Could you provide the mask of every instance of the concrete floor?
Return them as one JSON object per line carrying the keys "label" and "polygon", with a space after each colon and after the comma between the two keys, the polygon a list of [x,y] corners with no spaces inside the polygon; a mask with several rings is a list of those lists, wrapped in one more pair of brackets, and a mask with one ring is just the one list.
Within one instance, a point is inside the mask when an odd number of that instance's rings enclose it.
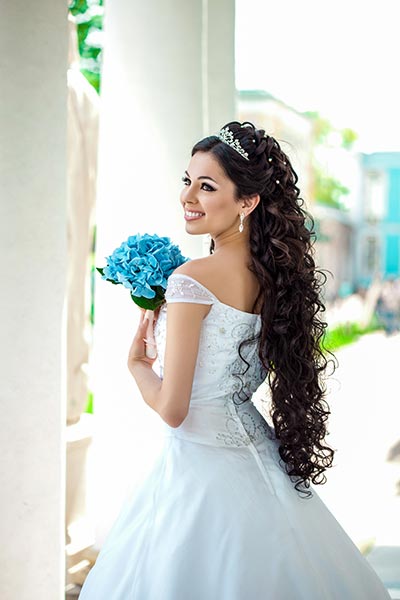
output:
{"label": "concrete floor", "polygon": [[353,540],[363,552],[385,584],[393,598],[400,599],[400,391],[400,333],[387,338],[383,332],[376,332],[363,337],[357,342],[336,352],[340,365],[329,381],[327,399],[332,411],[327,442],[336,449],[335,465],[327,473],[328,483],[316,487],[318,493]]}

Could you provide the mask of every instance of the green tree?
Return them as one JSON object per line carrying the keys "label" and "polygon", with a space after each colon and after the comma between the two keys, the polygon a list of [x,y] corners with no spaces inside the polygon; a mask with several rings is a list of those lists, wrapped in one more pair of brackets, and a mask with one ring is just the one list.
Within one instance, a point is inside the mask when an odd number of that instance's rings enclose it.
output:
{"label": "green tree", "polygon": [[[343,196],[347,195],[350,191],[339,180],[326,173],[319,163],[314,152],[313,163],[313,168],[315,188],[315,202],[341,210],[348,210],[342,200]],[[314,137],[316,146],[329,146],[331,144],[329,139],[332,133],[340,133],[341,147],[349,151],[357,138],[356,132],[350,128],[346,128],[339,130],[333,127],[329,120],[320,116],[318,112],[314,111],[306,111],[304,114],[313,121],[314,129]]]}
{"label": "green tree", "polygon": [[315,185],[315,198],[316,202],[341,210],[347,210],[347,208],[342,202],[341,198],[349,193],[349,189],[344,186],[335,178],[324,173],[320,167],[316,166],[314,169]]}
{"label": "green tree", "polygon": [[76,20],[77,25],[78,47],[81,59],[81,71],[98,93],[100,93],[101,83],[101,68],[103,44],[103,21],[104,11],[103,0],[72,0],[69,6],[69,10]]}
{"label": "green tree", "polygon": [[349,150],[351,149],[354,143],[358,138],[358,134],[353,129],[349,128],[337,129],[333,127],[329,120],[323,117],[316,111],[305,111],[303,114],[312,120],[314,125],[314,135],[316,143],[320,145],[328,144],[329,135],[333,132],[339,133],[341,138],[341,145],[344,149]]}
{"label": "green tree", "polygon": [[322,145],[327,143],[327,139],[329,135],[333,130],[331,123],[326,119],[320,116],[318,112],[312,111],[306,111],[304,114],[313,121],[314,127],[314,136],[316,144]]}
{"label": "green tree", "polygon": [[343,148],[350,150],[352,147],[354,143],[358,138],[358,137],[357,133],[353,130],[349,128],[344,128],[341,133],[342,133],[342,144]]}

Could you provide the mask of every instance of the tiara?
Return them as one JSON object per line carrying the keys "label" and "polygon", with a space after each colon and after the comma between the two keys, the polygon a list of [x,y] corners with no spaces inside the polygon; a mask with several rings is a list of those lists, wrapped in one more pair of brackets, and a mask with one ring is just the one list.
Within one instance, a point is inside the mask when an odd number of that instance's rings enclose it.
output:
{"label": "tiara", "polygon": [[243,149],[238,140],[234,138],[234,133],[228,128],[230,127],[225,127],[219,131],[218,138],[235,150],[242,156],[247,160],[249,160],[247,152]]}

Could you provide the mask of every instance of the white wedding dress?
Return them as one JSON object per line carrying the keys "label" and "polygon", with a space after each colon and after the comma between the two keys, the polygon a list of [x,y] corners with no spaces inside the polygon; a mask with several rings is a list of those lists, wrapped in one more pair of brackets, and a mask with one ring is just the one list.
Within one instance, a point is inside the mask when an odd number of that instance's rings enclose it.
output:
{"label": "white wedding dress", "polygon": [[[313,497],[309,499],[300,496],[279,462],[278,443],[271,428],[251,401],[252,395],[266,377],[258,357],[256,343],[246,346],[242,353],[249,364],[247,372],[238,352],[238,344],[260,329],[260,317],[221,303],[210,291],[189,276],[176,274],[169,278],[166,296],[168,302],[193,302],[213,305],[203,322],[188,416],[178,428],[165,426],[165,444],[144,482],[125,503],[105,542],[94,566],[89,573],[80,595],[80,600],[382,600],[390,598],[378,576],[311,486]],[[161,308],[155,329],[160,366],[163,362],[166,334],[166,305]],[[235,405],[247,397],[249,401]]]}

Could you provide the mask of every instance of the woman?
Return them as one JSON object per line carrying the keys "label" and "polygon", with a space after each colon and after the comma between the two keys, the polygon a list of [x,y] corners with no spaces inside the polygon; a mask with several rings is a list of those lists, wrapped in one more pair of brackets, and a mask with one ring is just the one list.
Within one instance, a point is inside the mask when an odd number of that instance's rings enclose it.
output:
{"label": "woman", "polygon": [[[311,486],[325,482],[324,472],[332,463],[334,452],[324,441],[328,411],[321,379],[328,363],[319,346],[326,326],[316,315],[325,308],[318,294],[322,284],[312,258],[311,233],[306,226],[306,214],[301,207],[296,173],[275,139],[248,123],[230,122],[215,136],[208,137],[196,144],[184,178],[181,202],[189,235],[211,234],[210,256],[184,263],[169,277],[166,300],[159,313],[155,330],[161,374],[157,376],[145,351],[146,321],[143,316],[129,352],[128,365],[146,403],[159,413],[165,425],[165,447],[145,482],[125,504],[83,586],[80,600],[377,600],[390,597],[375,573]],[[265,379],[271,394],[270,425],[252,403],[252,395]]]}

